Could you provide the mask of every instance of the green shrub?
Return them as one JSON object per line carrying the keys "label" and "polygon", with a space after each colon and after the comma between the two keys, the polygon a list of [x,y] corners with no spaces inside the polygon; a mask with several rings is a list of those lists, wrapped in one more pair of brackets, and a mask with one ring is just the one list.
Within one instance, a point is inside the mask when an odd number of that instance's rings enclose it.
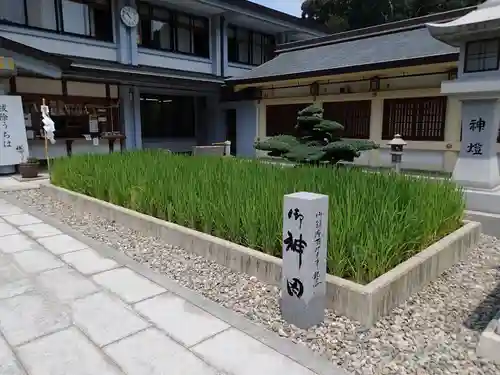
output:
{"label": "green shrub", "polygon": [[370,173],[357,169],[335,169],[324,167],[285,168],[256,161],[230,158],[193,157],[173,155],[160,151],[138,151],[122,154],[74,156],[70,158],[57,160],[53,166],[51,179],[54,184],[125,207],[223,238],[281,258],[282,246],[282,207],[284,194],[302,191],[322,193],[329,196],[328,261],[328,273],[362,283],[367,283],[406,260],[432,243],[460,227],[463,218],[464,204],[462,192],[450,181],[419,179],[388,173]]}

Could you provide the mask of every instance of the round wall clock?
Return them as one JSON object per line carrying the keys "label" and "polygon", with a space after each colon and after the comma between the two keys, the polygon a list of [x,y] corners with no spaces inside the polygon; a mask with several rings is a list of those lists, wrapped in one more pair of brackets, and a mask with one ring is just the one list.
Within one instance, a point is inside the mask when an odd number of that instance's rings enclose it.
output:
{"label": "round wall clock", "polygon": [[120,12],[120,16],[123,23],[128,27],[132,28],[137,26],[139,22],[139,15],[136,9],[132,7],[128,6],[125,6],[121,8]]}

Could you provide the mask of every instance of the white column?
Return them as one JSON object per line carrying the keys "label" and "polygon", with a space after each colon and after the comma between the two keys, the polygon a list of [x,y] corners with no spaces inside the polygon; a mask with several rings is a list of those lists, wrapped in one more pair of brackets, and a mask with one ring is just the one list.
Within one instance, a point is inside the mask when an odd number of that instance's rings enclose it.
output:
{"label": "white column", "polygon": [[124,64],[138,65],[138,48],[137,44],[138,38],[138,32],[137,27],[131,28],[125,26],[121,20],[120,11],[124,6],[136,7],[135,1],[131,0],[113,0],[113,14],[115,26],[115,41],[117,45],[117,61]]}
{"label": "white column", "polygon": [[258,104],[254,101],[243,101],[237,103],[236,110],[236,148],[238,156],[255,157],[256,153],[254,146],[254,142],[257,136],[259,116]]}
{"label": "white column", "polygon": [[120,105],[120,110],[121,112],[120,116],[123,122],[124,131],[126,138],[125,144],[127,149],[138,149],[142,148],[142,135],[140,111],[140,96],[139,89],[136,87],[123,85],[119,87]]}
{"label": "white column", "polygon": [[299,192],[293,194],[285,195],[284,199],[283,222],[283,255],[282,278],[282,294],[280,302],[282,316],[288,322],[302,329],[307,329],[323,322],[326,303],[326,268],[327,246],[328,210],[328,196],[305,192]]}
{"label": "white column", "polygon": [[210,18],[210,43],[211,51],[210,55],[212,64],[212,74],[217,76],[221,76],[222,72],[222,63],[223,45],[222,41],[223,31],[221,27],[223,24],[223,20],[221,16],[217,15]]}
{"label": "white column", "polygon": [[[455,97],[448,97],[447,106],[444,141],[448,144],[454,145],[460,142],[461,122],[461,102]],[[447,172],[453,172],[458,156],[458,152],[454,150],[447,150],[444,153],[443,169]]]}
{"label": "white column", "polygon": [[221,74],[224,77],[228,77],[228,48],[227,27],[227,22],[224,17],[221,17],[222,29],[223,34],[221,52],[222,56],[221,56],[223,67]]}
{"label": "white column", "polygon": [[[384,104],[384,99],[378,98],[372,98],[371,104],[370,127],[370,132],[369,139],[382,146],[383,143],[382,138],[383,126]],[[377,167],[381,165],[380,156],[380,149],[376,149],[374,150],[366,151],[370,154],[368,159],[370,166]]]}

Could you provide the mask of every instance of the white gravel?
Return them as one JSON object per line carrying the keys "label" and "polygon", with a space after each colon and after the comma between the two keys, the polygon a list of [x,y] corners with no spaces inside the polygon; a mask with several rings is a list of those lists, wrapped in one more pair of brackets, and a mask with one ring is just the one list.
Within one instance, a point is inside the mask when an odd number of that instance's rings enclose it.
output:
{"label": "white gravel", "polygon": [[476,357],[475,352],[479,335],[500,308],[500,240],[482,235],[481,243],[470,255],[467,260],[447,271],[443,276],[393,311],[392,315],[381,320],[371,330],[365,330],[357,323],[328,311],[326,321],[320,326],[304,331],[288,324],[281,319],[278,304],[279,288],[264,284],[246,275],[237,273],[178,248],[174,248],[158,239],[141,235],[135,231],[99,217],[75,211],[72,207],[50,199],[36,189],[8,193],[26,204],[37,208],[41,213],[52,216],[88,236],[120,250],[129,256],[174,279],[180,284],[196,291],[295,342],[302,343],[330,358],[334,363],[355,374],[370,375],[375,374],[420,375],[435,374],[500,375],[500,367]]}

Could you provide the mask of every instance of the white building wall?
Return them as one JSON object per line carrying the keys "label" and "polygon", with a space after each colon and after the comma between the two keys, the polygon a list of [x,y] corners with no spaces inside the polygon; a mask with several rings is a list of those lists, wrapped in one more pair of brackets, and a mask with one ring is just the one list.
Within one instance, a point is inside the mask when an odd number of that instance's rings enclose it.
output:
{"label": "white building wall", "polygon": [[[386,99],[441,96],[440,85],[442,81],[448,79],[447,73],[428,75],[421,75],[410,77],[382,79],[380,91],[376,93],[369,92],[369,81],[357,82],[329,83],[320,85],[320,95],[315,98],[309,95],[309,86],[286,88],[264,88],[263,93],[264,98],[260,104],[260,113],[258,123],[258,137],[266,138],[266,117],[265,113],[267,105],[273,105],[297,103],[310,103],[314,102],[319,105],[326,102],[364,100],[371,100],[370,139],[380,145],[380,149],[361,153],[362,157],[355,159],[355,164],[377,167],[391,167],[391,160],[389,151],[388,140],[382,140],[382,128],[384,101]],[[413,141],[407,140],[408,144],[405,148],[402,167],[410,169],[448,172],[452,172],[460,149],[460,102],[453,98],[448,98],[444,141]],[[264,156],[262,152],[258,152],[257,156]],[[498,150],[500,154],[500,144]]]}

